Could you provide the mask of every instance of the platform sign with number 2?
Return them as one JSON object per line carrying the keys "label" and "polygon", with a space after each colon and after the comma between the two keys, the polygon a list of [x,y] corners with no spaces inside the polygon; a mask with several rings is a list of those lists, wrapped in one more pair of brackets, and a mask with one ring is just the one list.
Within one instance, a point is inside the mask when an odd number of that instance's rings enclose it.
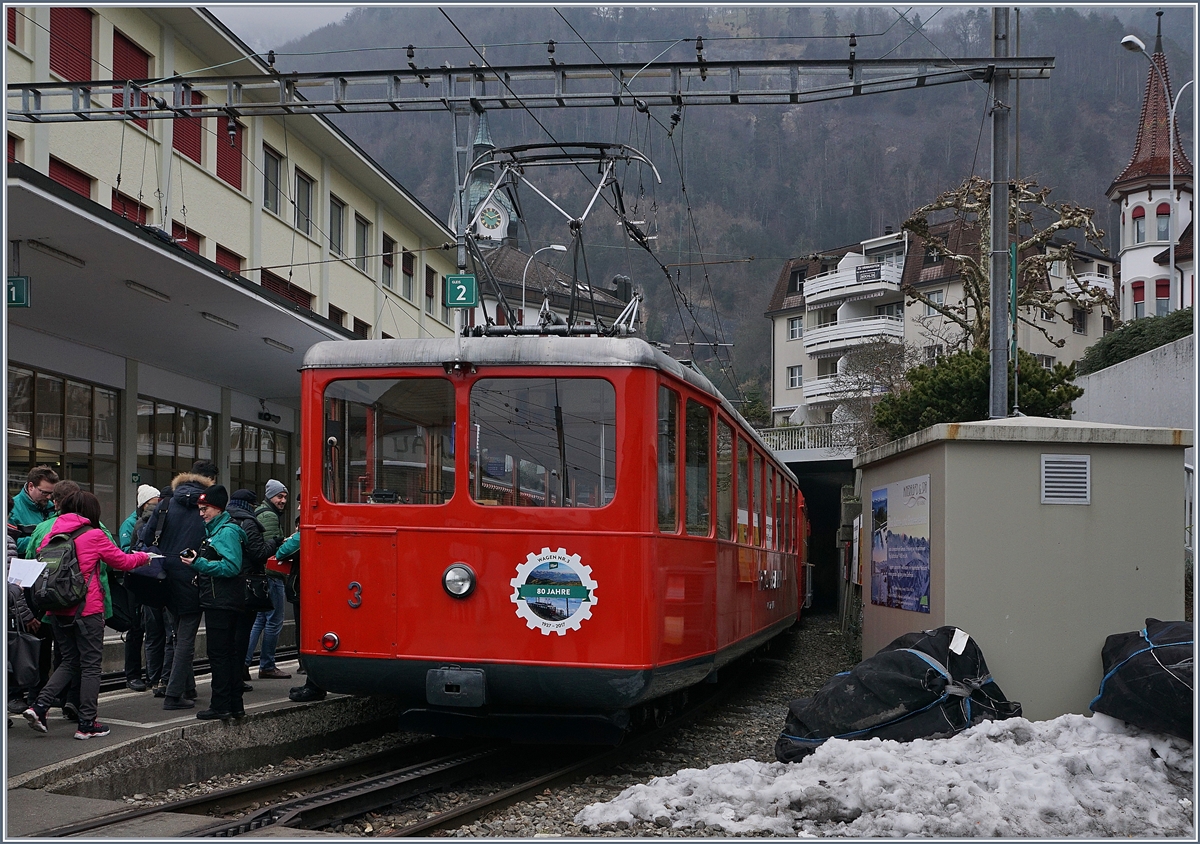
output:
{"label": "platform sign with number 2", "polygon": [[478,306],[478,289],[476,276],[469,274],[449,275],[445,277],[446,288],[445,295],[446,305],[451,308],[473,308]]}

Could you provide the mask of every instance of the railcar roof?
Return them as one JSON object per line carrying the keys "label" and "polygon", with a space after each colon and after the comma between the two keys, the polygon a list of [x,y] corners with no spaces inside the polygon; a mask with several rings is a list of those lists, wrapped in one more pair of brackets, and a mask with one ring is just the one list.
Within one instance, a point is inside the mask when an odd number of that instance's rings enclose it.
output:
{"label": "railcar roof", "polygon": [[705,375],[671,357],[640,338],[562,337],[524,337],[483,337],[333,341],[318,343],[309,348],[304,358],[302,369],[414,367],[426,366],[442,368],[443,364],[457,359],[477,365],[503,366],[528,364],[591,367],[643,367],[661,370],[689,383],[698,389],[717,398],[724,410],[741,424],[767,453],[771,450]]}

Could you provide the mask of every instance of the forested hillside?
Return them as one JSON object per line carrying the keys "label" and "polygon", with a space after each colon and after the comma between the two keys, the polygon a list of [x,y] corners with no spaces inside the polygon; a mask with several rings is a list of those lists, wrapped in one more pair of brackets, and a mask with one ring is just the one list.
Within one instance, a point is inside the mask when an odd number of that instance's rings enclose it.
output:
{"label": "forested hillside", "polygon": [[[688,108],[668,138],[669,110],[654,109],[649,117],[630,108],[491,113],[492,137],[498,146],[556,141],[617,141],[633,145],[652,158],[664,181],[631,171],[624,180],[626,197],[645,221],[661,264],[725,263],[671,268],[672,286],[658,265],[622,236],[611,214],[591,217],[584,231],[590,277],[599,285],[616,273],[629,274],[646,295],[650,339],[672,342],[711,339],[733,343],[731,371],[710,373],[732,399],[734,380],[745,388],[765,385],[769,360],[768,323],[762,316],[783,259],[875,236],[973,172],[988,175],[990,158],[985,85],[969,83],[799,106],[712,106]],[[407,67],[406,46],[412,43],[419,68],[482,61],[464,38],[495,64],[539,64],[547,61],[546,41],[556,41],[554,58],[563,62],[689,60],[695,57],[694,37],[703,36],[708,59],[847,57],[849,33],[855,32],[857,57],[976,56],[990,53],[990,11],[948,7],[902,21],[892,9],[822,8],[451,7],[445,17],[437,8],[364,8],[279,50],[279,70]],[[1053,197],[1095,207],[1100,228],[1115,233],[1118,212],[1103,194],[1132,152],[1148,62],[1118,44],[1131,31],[1153,48],[1153,8],[1026,8],[1020,16],[1020,54],[1056,57],[1051,80],[1022,82],[1019,105],[1019,172],[1055,189]],[[340,125],[437,215],[446,218],[453,201],[452,125],[447,113],[414,115],[380,114],[338,118]],[[1164,37],[1174,90],[1192,76],[1192,9],[1167,9]],[[529,192],[521,196],[535,246],[570,242],[564,218]],[[573,214],[582,211],[592,190],[580,173],[563,171],[549,176],[549,196]],[[1185,95],[1179,118],[1185,148],[1191,148],[1192,98]],[[571,271],[566,258],[557,253],[556,266]]]}

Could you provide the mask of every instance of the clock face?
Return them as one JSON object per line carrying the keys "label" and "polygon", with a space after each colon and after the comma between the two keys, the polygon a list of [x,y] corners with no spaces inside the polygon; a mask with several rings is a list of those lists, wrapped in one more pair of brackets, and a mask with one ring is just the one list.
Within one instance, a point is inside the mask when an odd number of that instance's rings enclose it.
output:
{"label": "clock face", "polygon": [[500,226],[502,219],[500,211],[493,206],[489,206],[481,213],[480,221],[484,228],[491,230],[495,230]]}

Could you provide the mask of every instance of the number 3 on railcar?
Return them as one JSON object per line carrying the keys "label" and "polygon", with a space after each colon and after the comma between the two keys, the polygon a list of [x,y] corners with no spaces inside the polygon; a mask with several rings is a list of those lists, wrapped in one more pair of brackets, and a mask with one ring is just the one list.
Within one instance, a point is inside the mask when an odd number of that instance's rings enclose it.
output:
{"label": "number 3 on railcar", "polygon": [[805,507],[795,479],[704,376],[636,338],[485,338],[324,342],[307,352],[303,372],[301,643],[312,679],[331,691],[400,697],[405,727],[447,734],[502,734],[535,740],[618,740],[632,710],[699,682],[796,622],[804,598]]}

